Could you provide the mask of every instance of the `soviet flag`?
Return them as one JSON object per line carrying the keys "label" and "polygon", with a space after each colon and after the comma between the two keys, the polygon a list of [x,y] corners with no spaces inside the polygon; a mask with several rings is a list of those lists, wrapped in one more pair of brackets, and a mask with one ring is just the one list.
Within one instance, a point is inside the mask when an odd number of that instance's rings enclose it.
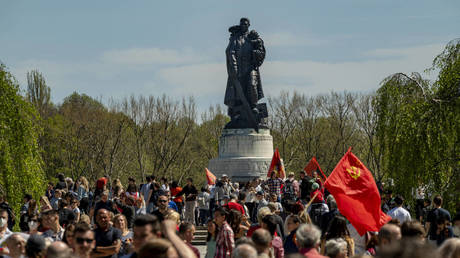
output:
{"label": "soviet flag", "polygon": [[352,153],[350,148],[346,154],[342,158],[325,182],[325,186],[335,199],[340,213],[346,217],[355,228],[360,235],[364,234],[368,231],[379,231],[380,228],[392,218],[381,211],[381,202],[380,195],[373,177],[371,173],[357,157]]}

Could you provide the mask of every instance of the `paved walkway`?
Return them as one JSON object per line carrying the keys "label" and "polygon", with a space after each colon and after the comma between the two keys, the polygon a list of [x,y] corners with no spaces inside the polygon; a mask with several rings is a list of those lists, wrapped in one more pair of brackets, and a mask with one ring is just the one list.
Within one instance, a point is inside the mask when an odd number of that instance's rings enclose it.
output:
{"label": "paved walkway", "polygon": [[194,246],[199,250],[201,258],[204,258],[206,254],[207,247],[204,245],[197,245],[199,246]]}

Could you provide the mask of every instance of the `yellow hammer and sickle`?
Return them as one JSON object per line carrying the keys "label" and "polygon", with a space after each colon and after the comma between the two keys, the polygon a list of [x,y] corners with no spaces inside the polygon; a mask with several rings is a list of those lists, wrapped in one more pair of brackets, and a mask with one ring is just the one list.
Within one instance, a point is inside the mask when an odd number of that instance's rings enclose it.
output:
{"label": "yellow hammer and sickle", "polygon": [[360,169],[354,166],[351,166],[351,168],[348,168],[347,171],[353,179],[357,180],[360,176]]}

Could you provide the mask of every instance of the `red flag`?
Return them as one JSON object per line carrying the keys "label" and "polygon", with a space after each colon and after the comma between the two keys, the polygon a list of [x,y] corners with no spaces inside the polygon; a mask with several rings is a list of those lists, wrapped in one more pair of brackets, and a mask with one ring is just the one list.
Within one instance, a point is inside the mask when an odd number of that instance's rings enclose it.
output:
{"label": "red flag", "polygon": [[345,216],[355,228],[360,235],[364,234],[368,231],[378,231],[387,222],[392,219],[388,215],[381,211],[381,199],[374,179],[371,173],[352,152],[350,148],[326,180],[325,186],[334,197],[337,203],[338,208],[341,214]]}
{"label": "red flag", "polygon": [[308,176],[312,177],[312,172],[315,171],[320,171],[322,176],[323,176],[324,180],[327,178],[319,165],[319,164],[316,159],[316,157],[312,157],[312,158],[309,162],[305,167],[303,170],[305,171]]}
{"label": "red flag", "polygon": [[285,175],[284,165],[279,153],[278,148],[276,148],[267,174],[267,177],[271,177],[271,173],[274,172],[275,172],[277,177],[280,178],[285,179],[286,176]]}
{"label": "red flag", "polygon": [[205,168],[207,183],[209,185],[214,185],[216,182],[216,176],[210,171],[206,168]]}

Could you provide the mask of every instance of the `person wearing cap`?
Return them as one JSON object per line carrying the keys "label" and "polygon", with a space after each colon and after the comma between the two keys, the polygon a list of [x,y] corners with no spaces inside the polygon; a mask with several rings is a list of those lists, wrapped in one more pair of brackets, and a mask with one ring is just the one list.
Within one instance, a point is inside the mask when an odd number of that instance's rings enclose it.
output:
{"label": "person wearing cap", "polygon": [[312,184],[312,190],[314,190],[310,193],[310,197],[311,199],[316,198],[313,201],[313,203],[320,203],[324,202],[323,194],[321,190],[319,188],[319,184],[315,182],[315,183]]}
{"label": "person wearing cap", "polygon": [[256,208],[255,208],[251,217],[252,217],[254,222],[255,221],[257,220],[258,211],[263,207],[266,207],[268,204],[264,197],[264,192],[260,191],[256,193]]}
{"label": "person wearing cap", "polygon": [[216,205],[218,206],[223,205],[222,200],[223,202],[224,196],[229,196],[231,192],[231,188],[229,184],[228,183],[228,176],[225,174],[223,174],[221,178],[216,184],[215,190],[215,195]]}
{"label": "person wearing cap", "polygon": [[320,225],[322,216],[326,213],[330,211],[327,205],[324,201],[323,193],[322,192],[319,188],[319,184],[313,182],[312,187],[313,191],[310,196],[311,199],[313,199],[312,203],[310,207],[309,215],[312,220],[316,225]]}

